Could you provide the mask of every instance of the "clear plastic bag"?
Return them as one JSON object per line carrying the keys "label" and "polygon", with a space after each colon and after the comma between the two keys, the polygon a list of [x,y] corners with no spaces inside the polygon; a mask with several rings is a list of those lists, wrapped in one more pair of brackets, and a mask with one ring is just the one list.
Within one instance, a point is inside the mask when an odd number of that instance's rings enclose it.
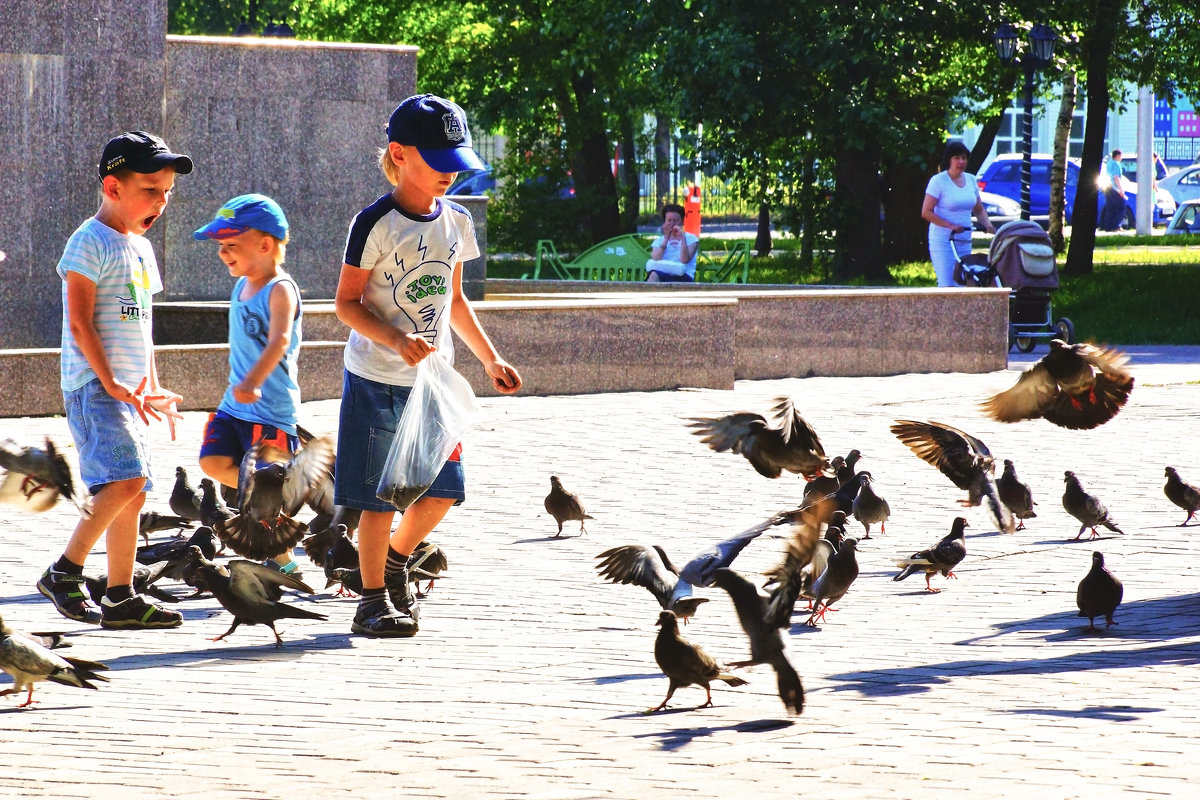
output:
{"label": "clear plastic bag", "polygon": [[427,491],[465,432],[480,414],[481,409],[467,380],[460,375],[446,359],[434,352],[418,364],[415,382],[398,424],[397,430],[385,462],[377,497],[403,511]]}

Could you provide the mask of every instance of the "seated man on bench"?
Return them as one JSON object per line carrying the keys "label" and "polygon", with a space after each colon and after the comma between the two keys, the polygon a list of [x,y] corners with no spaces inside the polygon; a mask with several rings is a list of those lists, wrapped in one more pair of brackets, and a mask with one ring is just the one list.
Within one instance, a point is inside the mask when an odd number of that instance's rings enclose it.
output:
{"label": "seated man on bench", "polygon": [[691,233],[686,233],[682,227],[684,211],[682,206],[675,204],[665,204],[662,212],[663,222],[661,235],[653,241],[651,248],[651,259],[646,262],[647,282],[694,282],[699,248],[699,238]]}

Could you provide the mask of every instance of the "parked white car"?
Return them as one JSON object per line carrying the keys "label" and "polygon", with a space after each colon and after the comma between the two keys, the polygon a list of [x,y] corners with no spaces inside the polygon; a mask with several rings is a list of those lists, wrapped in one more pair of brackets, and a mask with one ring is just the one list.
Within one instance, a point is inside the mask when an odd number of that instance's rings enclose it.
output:
{"label": "parked white car", "polygon": [[1193,164],[1180,169],[1157,182],[1160,192],[1165,191],[1171,195],[1177,204],[1182,205],[1186,200],[1200,199],[1200,164]]}

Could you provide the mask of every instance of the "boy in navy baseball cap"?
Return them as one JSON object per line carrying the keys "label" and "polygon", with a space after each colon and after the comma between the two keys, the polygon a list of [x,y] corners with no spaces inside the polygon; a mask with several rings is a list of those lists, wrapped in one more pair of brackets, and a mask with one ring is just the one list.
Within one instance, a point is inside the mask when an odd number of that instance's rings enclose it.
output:
{"label": "boy in navy baseball cap", "polygon": [[411,96],[399,104],[392,114],[387,127],[388,141],[414,147],[428,165],[438,172],[447,173],[482,170],[486,167],[471,147],[471,139],[464,112],[457,104],[432,94]]}

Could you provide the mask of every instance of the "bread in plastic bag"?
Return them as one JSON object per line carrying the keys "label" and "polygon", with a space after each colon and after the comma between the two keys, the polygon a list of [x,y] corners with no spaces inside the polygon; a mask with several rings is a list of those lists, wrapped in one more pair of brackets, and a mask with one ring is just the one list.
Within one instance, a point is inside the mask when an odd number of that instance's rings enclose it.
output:
{"label": "bread in plastic bag", "polygon": [[427,491],[467,429],[482,412],[468,381],[459,374],[448,361],[435,351],[420,362],[416,368],[417,376],[402,414],[386,460],[376,496],[403,511]]}

